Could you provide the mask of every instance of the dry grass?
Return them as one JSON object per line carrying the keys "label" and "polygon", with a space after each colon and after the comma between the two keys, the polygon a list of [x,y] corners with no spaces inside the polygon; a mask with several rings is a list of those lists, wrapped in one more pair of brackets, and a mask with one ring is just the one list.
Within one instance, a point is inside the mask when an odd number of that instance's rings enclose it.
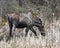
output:
{"label": "dry grass", "polygon": [[[40,34],[37,28],[35,29],[38,35],[39,38],[35,38],[33,33],[32,33],[32,37],[30,37],[31,31],[30,30],[28,36],[27,37],[24,37],[25,34],[25,30],[22,29],[16,29],[16,31],[15,32],[13,32],[14,37],[10,40],[8,42],[6,42],[6,38],[7,38],[9,32],[8,31],[9,31],[9,29],[7,24],[1,28],[0,28],[0,38],[2,37],[4,39],[0,41],[0,48],[60,48],[60,20],[56,20],[55,18],[51,18],[49,16],[50,15],[50,10],[49,9],[46,9],[47,10],[47,12],[43,10],[42,10],[42,8],[41,8],[40,14],[37,15],[40,16],[41,19],[41,18],[45,28],[46,36],[45,37],[43,37]],[[53,22],[52,22],[52,19],[53,19]],[[44,8],[45,9],[45,8]],[[49,14],[48,14],[49,13]],[[51,15],[52,16],[52,15]],[[49,17],[49,18],[48,18]],[[48,18],[48,19],[47,18]],[[49,18],[50,18],[50,19]],[[49,20],[48,19],[49,19]]]}
{"label": "dry grass", "polygon": [[[0,41],[0,48],[60,48],[60,38],[59,38],[60,37],[60,20],[58,20],[56,21],[55,19],[53,23],[45,26],[45,30],[46,30],[46,36],[45,37],[43,37],[40,35],[38,36],[39,38],[35,38],[34,35],[31,38],[28,33],[28,36],[26,38],[24,36],[23,37],[21,36],[21,37],[13,37],[12,39],[7,42],[5,41],[5,37],[4,40],[2,40]],[[5,30],[8,29],[5,27]],[[48,28],[47,26],[49,26]],[[36,30],[38,32],[38,30]],[[30,30],[29,32],[31,32]],[[0,31],[1,34],[1,31]],[[4,29],[4,28],[3,29]],[[0,29],[1,30],[1,29]],[[17,30],[16,31],[17,31]],[[24,32],[24,31],[23,31]],[[21,35],[21,34],[20,34]]]}

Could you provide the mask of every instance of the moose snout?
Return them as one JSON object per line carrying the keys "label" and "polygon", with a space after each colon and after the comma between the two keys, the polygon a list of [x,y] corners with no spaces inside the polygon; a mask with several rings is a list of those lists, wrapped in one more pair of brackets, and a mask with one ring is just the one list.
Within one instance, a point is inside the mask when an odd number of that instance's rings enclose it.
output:
{"label": "moose snout", "polygon": [[43,36],[47,35],[45,33],[41,33],[42,37]]}

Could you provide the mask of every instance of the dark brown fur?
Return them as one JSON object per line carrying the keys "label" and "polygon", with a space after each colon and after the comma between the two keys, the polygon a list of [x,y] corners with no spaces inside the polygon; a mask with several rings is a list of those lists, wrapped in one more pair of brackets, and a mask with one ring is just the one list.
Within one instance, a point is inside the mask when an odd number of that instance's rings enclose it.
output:
{"label": "dark brown fur", "polygon": [[[10,36],[12,36],[12,28],[14,24],[15,26],[15,28],[26,28],[25,32],[26,31],[25,37],[26,36],[27,36],[29,30],[31,30],[35,35],[36,36],[37,36],[36,32],[33,28],[33,26],[39,27],[37,28],[41,31],[41,35],[45,36],[44,27],[42,24],[42,22],[40,18],[36,17],[32,18],[24,16],[18,15],[14,13],[10,14],[8,14],[8,19],[10,31],[9,32]],[[31,20],[30,21],[30,19],[31,19]]]}

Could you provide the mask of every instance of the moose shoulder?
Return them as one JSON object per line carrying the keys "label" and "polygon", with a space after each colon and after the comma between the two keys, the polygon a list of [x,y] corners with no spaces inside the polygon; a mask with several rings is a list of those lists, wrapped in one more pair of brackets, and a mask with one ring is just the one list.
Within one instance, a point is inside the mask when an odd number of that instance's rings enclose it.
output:
{"label": "moose shoulder", "polygon": [[[41,35],[45,36],[44,27],[42,24],[42,22],[40,18],[36,17],[32,17],[31,15],[24,13],[23,13],[19,15],[18,15],[14,13],[10,14],[8,14],[8,21],[10,30],[9,31],[9,35],[12,36],[12,28],[14,24],[14,28],[22,28],[26,28],[25,32],[26,32],[25,36],[27,36],[29,30],[31,30],[35,35],[36,36],[37,36],[36,32],[33,27],[34,26],[38,27],[38,28],[41,33]],[[15,30],[16,29],[14,29],[14,30]]]}

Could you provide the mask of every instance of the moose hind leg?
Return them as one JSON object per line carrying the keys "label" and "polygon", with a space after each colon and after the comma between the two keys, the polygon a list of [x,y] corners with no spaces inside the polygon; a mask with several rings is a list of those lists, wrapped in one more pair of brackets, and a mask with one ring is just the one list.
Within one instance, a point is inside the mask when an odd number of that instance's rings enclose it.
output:
{"label": "moose hind leg", "polygon": [[27,27],[25,31],[26,32],[25,36],[26,38],[29,30]]}
{"label": "moose hind leg", "polygon": [[9,23],[9,29],[10,27],[9,34],[11,38],[12,36],[12,27],[13,27],[12,23]]}

